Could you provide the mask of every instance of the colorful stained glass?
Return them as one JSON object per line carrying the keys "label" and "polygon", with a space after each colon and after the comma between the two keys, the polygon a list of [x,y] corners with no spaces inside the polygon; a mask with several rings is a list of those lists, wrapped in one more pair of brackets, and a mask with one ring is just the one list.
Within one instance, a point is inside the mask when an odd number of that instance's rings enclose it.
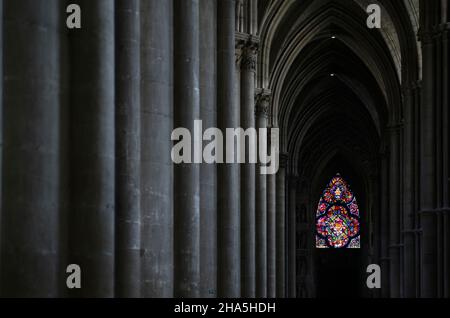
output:
{"label": "colorful stained glass", "polygon": [[316,214],[316,248],[360,248],[360,211],[356,199],[348,185],[338,173],[330,182],[324,191],[322,197],[320,198]]}

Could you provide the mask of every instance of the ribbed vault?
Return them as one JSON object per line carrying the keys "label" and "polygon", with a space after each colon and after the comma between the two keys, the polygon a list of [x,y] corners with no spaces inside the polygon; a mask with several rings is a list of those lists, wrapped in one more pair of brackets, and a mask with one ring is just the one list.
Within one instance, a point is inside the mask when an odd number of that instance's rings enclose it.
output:
{"label": "ribbed vault", "polygon": [[272,90],[272,125],[282,128],[281,150],[290,154],[291,173],[298,175],[308,170],[313,163],[307,162],[308,158],[319,159],[311,154],[324,149],[342,148],[344,144],[349,148],[363,150],[357,152],[364,162],[372,161],[370,165],[375,166],[386,128],[398,122],[402,116],[401,97],[401,83],[417,76],[417,48],[414,36],[414,2],[384,1],[377,2],[382,8],[382,29],[373,31],[366,26],[367,14],[364,10],[368,3],[363,0],[335,1],[331,0],[301,1],[286,0],[282,1],[261,1],[259,6],[261,46],[259,64],[259,86]]}

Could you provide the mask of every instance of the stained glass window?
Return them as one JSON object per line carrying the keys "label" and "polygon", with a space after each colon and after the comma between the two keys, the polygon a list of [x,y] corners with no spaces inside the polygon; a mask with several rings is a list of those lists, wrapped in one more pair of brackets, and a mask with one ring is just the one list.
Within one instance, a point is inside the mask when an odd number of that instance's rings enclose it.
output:
{"label": "stained glass window", "polygon": [[316,248],[360,248],[360,211],[355,197],[349,186],[338,173],[330,182],[324,191],[318,205],[316,216]]}

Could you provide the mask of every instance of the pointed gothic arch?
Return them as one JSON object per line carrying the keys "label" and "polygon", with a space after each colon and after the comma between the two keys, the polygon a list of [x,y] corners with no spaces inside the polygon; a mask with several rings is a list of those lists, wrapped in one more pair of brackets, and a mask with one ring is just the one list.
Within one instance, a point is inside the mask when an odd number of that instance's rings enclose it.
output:
{"label": "pointed gothic arch", "polygon": [[336,174],[331,180],[325,189],[319,201],[316,213],[316,248],[361,248],[360,237],[360,210],[355,196],[350,187],[340,174]]}

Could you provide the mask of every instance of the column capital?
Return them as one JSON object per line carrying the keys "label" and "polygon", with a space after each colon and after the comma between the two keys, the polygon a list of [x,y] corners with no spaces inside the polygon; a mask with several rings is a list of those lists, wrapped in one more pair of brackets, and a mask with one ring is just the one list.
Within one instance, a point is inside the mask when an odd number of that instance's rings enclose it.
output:
{"label": "column capital", "polygon": [[255,99],[255,113],[256,117],[260,117],[269,118],[270,112],[271,95],[271,91],[270,90],[262,89],[258,89],[256,90]]}
{"label": "column capital", "polygon": [[240,59],[240,66],[241,70],[246,70],[254,72],[256,72],[257,53],[255,49],[254,51],[253,48],[247,47],[245,47],[242,52]]}
{"label": "column capital", "polygon": [[419,30],[418,35],[419,41],[426,45],[428,44],[432,44],[434,40],[442,37],[449,33],[448,32],[450,28],[450,23],[440,23],[442,24],[435,25],[425,30]]}
{"label": "column capital", "polygon": [[443,23],[438,26],[436,31],[441,39],[443,40],[441,41],[448,41],[448,37],[450,28],[450,22],[446,22],[448,23]]}
{"label": "column capital", "polygon": [[450,22],[446,22],[448,23],[442,23],[438,26],[438,30],[441,32],[444,32],[450,30]]}
{"label": "column capital", "polygon": [[437,25],[433,27],[433,32],[432,32],[435,38],[437,38],[442,37],[446,35],[450,29],[450,23],[448,22],[446,23],[442,23]]}
{"label": "column capital", "polygon": [[419,30],[418,35],[418,39],[421,43],[422,41],[422,45],[426,45],[433,44],[433,41],[435,34],[436,33],[431,30]]}
{"label": "column capital", "polygon": [[257,57],[259,46],[259,37],[245,33],[237,32],[236,35],[236,44],[237,60],[238,64],[242,70],[247,70],[251,71],[256,72],[256,67]]}
{"label": "column capital", "polygon": [[415,96],[416,92],[421,89],[421,81],[415,80],[413,80],[409,82],[402,85],[402,93],[404,98],[408,96]]}

